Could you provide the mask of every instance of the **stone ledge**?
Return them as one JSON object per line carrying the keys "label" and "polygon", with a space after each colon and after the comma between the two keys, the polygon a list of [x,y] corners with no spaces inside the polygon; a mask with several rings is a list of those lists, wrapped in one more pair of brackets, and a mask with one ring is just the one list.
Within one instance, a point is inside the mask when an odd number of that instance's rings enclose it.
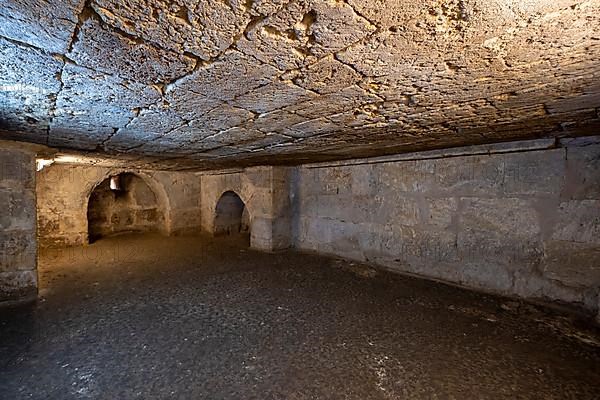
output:
{"label": "stone ledge", "polygon": [[376,157],[328,162],[304,164],[303,166],[307,168],[324,168],[336,166],[343,166],[367,164],[389,163],[401,161],[411,161],[444,158],[472,156],[534,151],[547,150],[559,147],[553,137],[548,139],[541,139],[517,141],[458,147],[443,149],[408,153],[389,156]]}

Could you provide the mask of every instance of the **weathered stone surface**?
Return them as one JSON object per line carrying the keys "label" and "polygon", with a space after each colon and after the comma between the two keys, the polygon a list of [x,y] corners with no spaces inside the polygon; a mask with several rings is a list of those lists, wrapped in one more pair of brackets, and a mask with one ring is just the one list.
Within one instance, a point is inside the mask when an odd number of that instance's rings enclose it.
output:
{"label": "weathered stone surface", "polygon": [[[86,3],[76,0],[56,4],[9,0],[0,13],[0,134],[5,138],[44,143],[76,150],[95,150],[128,160],[133,156],[156,158],[153,165],[173,169],[205,169],[273,163],[295,163],[372,156],[428,149],[543,137],[593,135],[600,128],[599,42],[600,2],[565,0],[546,2],[423,0],[399,3],[391,0],[339,1],[334,0],[170,2],[163,0],[94,0]],[[539,197],[549,188],[560,191],[553,180],[561,171],[552,171],[545,182],[516,181],[502,165],[497,172],[508,174],[507,183],[491,189]],[[191,139],[216,135],[231,129],[235,132],[247,130],[250,135],[236,134],[242,142],[227,140],[190,146]],[[241,120],[221,118],[204,127],[206,114],[216,109],[235,113],[229,106],[254,115]],[[488,171],[471,183],[475,194],[496,184]],[[258,137],[248,146],[245,136]]]}
{"label": "weathered stone surface", "polygon": [[17,150],[10,148],[4,148],[0,147],[0,189],[14,190],[16,188],[23,189],[24,194],[27,191],[35,188],[35,172],[34,168],[35,162],[30,152]]}
{"label": "weathered stone surface", "polygon": [[[35,270],[37,251],[37,245],[35,229],[35,217],[30,211],[34,211],[30,207],[29,224],[34,226],[34,228],[29,230],[16,227],[4,230],[0,235],[0,272],[28,271]],[[32,202],[27,205],[31,207]]]}
{"label": "weathered stone surface", "polygon": [[[199,231],[200,222],[200,181],[194,174],[169,172],[134,170],[119,167],[89,166],[56,164],[46,167],[37,174],[36,190],[38,194],[37,203],[38,231],[42,247],[86,244],[88,240],[88,200],[93,189],[110,176],[125,172],[133,172],[144,181],[143,185],[135,178],[132,198],[125,198],[133,211],[119,216],[119,221],[131,221],[141,227],[153,226],[163,233],[170,234]],[[109,212],[97,215],[107,222],[114,214]],[[114,202],[113,194],[108,192],[109,197]],[[112,211],[124,207],[110,207]]]}
{"label": "weathered stone surface", "polygon": [[[200,227],[209,232],[215,232],[215,210],[221,195],[233,190],[245,204],[252,247],[269,251],[291,246],[377,263],[395,270],[447,281],[479,289],[531,298],[564,301],[595,312],[597,287],[598,205],[593,186],[597,182],[594,165],[599,145],[591,137],[581,141],[570,141],[566,148],[555,148],[554,140],[441,150],[395,156],[305,165],[299,168],[267,166],[194,173],[132,171],[146,177],[152,192],[144,191],[131,199],[134,210],[122,210],[101,221],[127,227],[137,223],[151,224],[161,217],[151,206],[155,197],[169,206],[164,218],[169,233]],[[39,232],[45,244],[85,243],[87,236],[86,200],[92,188],[111,174],[123,172],[123,168],[69,166],[56,164],[42,170],[38,175]],[[261,119],[251,112],[218,100],[219,106],[194,121],[184,122],[186,132],[169,141],[187,151],[197,151],[189,157],[243,157],[254,152],[251,147],[272,138],[281,141],[291,138],[254,130],[250,134],[237,126]],[[227,125],[233,120],[233,127],[206,137],[212,126]],[[16,184],[17,180],[12,178],[0,183],[0,198],[5,186]],[[170,108],[163,103],[159,111],[170,113]],[[156,141],[170,136],[171,132],[163,132]],[[156,118],[162,113],[157,110],[149,114]],[[11,156],[0,151],[0,160]],[[142,111],[129,125],[145,115]],[[243,146],[248,146],[248,151],[237,153]]]}
{"label": "weathered stone surface", "polygon": [[458,220],[457,215],[459,199],[455,198],[433,198],[427,199],[428,207],[428,215],[425,223],[432,226],[443,229],[449,228],[452,224]]}
{"label": "weathered stone surface", "polygon": [[571,287],[581,288],[598,287],[600,284],[600,245],[590,246],[589,243],[579,243],[567,241],[553,241],[546,243],[546,258],[544,263],[543,274],[550,279],[561,282]]}
{"label": "weathered stone surface", "polygon": [[237,106],[253,112],[261,114],[273,111],[284,107],[290,104],[307,101],[316,96],[306,90],[294,85],[291,81],[276,81],[256,89],[251,92],[241,96],[237,97],[233,104]]}
{"label": "weathered stone surface", "polygon": [[561,203],[558,208],[557,213],[557,220],[552,239],[555,240],[594,244],[600,244],[600,200],[583,200],[581,201],[570,201]]}
{"label": "weathered stone surface", "polygon": [[477,196],[493,195],[494,194],[499,195],[504,192],[503,188],[505,171],[505,164],[500,157],[492,159],[487,156],[473,156],[464,158],[448,158],[437,160],[434,163],[422,162],[424,164],[432,164],[436,182],[440,190],[450,193],[456,192],[467,193]]}
{"label": "weathered stone surface", "polygon": [[237,45],[242,51],[266,63],[272,63],[281,70],[291,70],[313,63],[320,58],[340,50],[362,39],[375,29],[368,21],[356,14],[350,6],[343,2],[325,1],[291,1],[283,9],[251,26],[240,40]]}
{"label": "weathered stone surface", "polygon": [[292,174],[290,169],[285,167],[257,167],[246,169],[242,171],[226,171],[222,173],[212,174],[208,173],[201,176],[201,202],[202,228],[205,232],[212,233],[216,232],[215,211],[220,200],[225,192],[234,192],[242,201],[249,217],[250,245],[256,249],[270,251],[287,248],[292,245],[292,213],[291,184]]}
{"label": "weathered stone surface", "polygon": [[483,264],[480,262],[467,262],[458,274],[458,283],[470,287],[484,287],[496,292],[505,293],[509,293],[514,285],[513,274],[501,263],[495,263],[490,261]]}
{"label": "weathered stone surface", "polygon": [[35,204],[35,195],[31,191],[15,192],[14,190],[0,189],[0,202],[3,206],[3,212],[0,216],[0,230],[4,231],[19,230],[26,230],[35,231],[35,209],[31,209],[31,204]]}
{"label": "weathered stone surface", "polygon": [[495,198],[488,199],[474,198],[461,198],[462,206],[462,212],[460,216],[460,221],[461,227],[471,230],[490,232],[494,232],[504,236],[513,236],[535,237],[540,233],[540,229],[535,211],[530,202],[522,199],[510,198],[499,199]]}
{"label": "weathered stone surface", "polygon": [[31,300],[37,292],[37,263],[36,210],[35,175],[35,152],[11,143],[0,142],[0,203],[2,207],[0,214],[0,302],[7,301]]}
{"label": "weathered stone surface", "polygon": [[168,105],[162,105],[152,106],[142,110],[135,116],[123,127],[118,129],[105,144],[106,149],[114,149],[120,151],[126,151],[132,149],[138,148],[144,145],[150,144],[155,140],[160,138],[169,132],[179,127],[183,126],[186,122],[181,116],[174,112]]}
{"label": "weathered stone surface", "polygon": [[50,126],[50,135],[48,143],[55,146],[79,149],[91,149],[102,148],[103,144],[120,128],[125,127],[136,115],[141,107],[148,106],[159,99],[159,92],[153,87],[134,82],[128,82],[123,79],[85,68],[70,64],[66,64],[62,72],[61,79],[63,86],[56,100],[56,110]]}
{"label": "weathered stone surface", "polygon": [[0,130],[11,132],[2,136],[18,140],[31,141],[46,144],[47,138],[47,130],[53,107],[53,98],[60,90],[60,81],[58,77],[62,67],[61,61],[39,50],[20,46],[15,44],[0,37],[0,101]]}
{"label": "weathered stone surface", "polygon": [[[529,195],[539,197],[558,197],[561,193],[566,183],[566,162],[565,164],[566,154],[564,149],[556,149],[539,152],[508,154],[504,156],[504,164],[503,183],[505,195],[510,196],[518,195],[523,196]],[[539,173],[540,169],[546,171],[541,177]]]}
{"label": "weathered stone surface", "polygon": [[187,92],[204,97],[227,101],[231,100],[256,88],[261,87],[271,82],[273,78],[277,73],[276,69],[260,62],[237,51],[230,50],[226,52],[223,56],[213,62],[206,65],[201,65],[198,70],[167,87],[167,91],[182,92]]}
{"label": "weathered stone surface", "polygon": [[499,146],[478,149],[487,155],[468,155],[462,150],[417,153],[409,155],[313,164],[299,167],[294,187],[295,217],[292,226],[295,247],[381,264],[391,269],[425,276],[485,290],[531,298],[559,300],[596,312],[596,294],[599,283],[598,266],[600,208],[594,187],[597,183],[596,158],[600,146],[592,139],[560,149],[545,149],[525,144],[521,147]]}
{"label": "weathered stone surface", "polygon": [[81,25],[76,42],[67,56],[78,64],[98,71],[120,76],[124,78],[150,84],[155,84],[176,79],[190,73],[196,64],[196,60],[183,54],[173,51],[167,51],[150,45],[144,42],[121,35],[113,29],[105,26],[95,19],[90,18]]}
{"label": "weathered stone surface", "polygon": [[600,150],[599,146],[579,147],[567,148],[566,152],[567,160],[566,165],[567,175],[565,185],[564,196],[569,198],[578,199],[600,199]]}
{"label": "weathered stone surface", "polygon": [[71,40],[72,33],[75,29],[79,14],[84,4],[84,0],[70,0],[58,2],[40,2],[36,0],[5,0],[0,9],[0,36],[26,43],[50,52],[63,53],[67,50]]}
{"label": "weathered stone surface", "polygon": [[397,190],[403,192],[407,192],[411,193],[429,190],[434,183],[436,178],[434,174],[436,170],[436,163],[425,161],[408,161],[400,163],[392,163],[394,162],[376,164],[373,166],[374,174],[378,175],[379,190]]}
{"label": "weathered stone surface", "polygon": [[188,52],[207,60],[220,54],[229,47],[243,30],[250,19],[246,3],[241,1],[223,2],[175,3],[164,0],[151,0],[144,5],[144,9],[140,11],[140,5],[139,1],[98,0],[92,5],[98,14],[109,24],[132,35],[140,37],[162,48],[182,52]]}
{"label": "weathered stone surface", "polygon": [[94,241],[101,237],[123,232],[149,232],[166,231],[164,226],[166,209],[167,205],[159,202],[158,197],[146,183],[139,176],[129,173],[119,174],[121,189],[117,192],[112,191],[110,187],[110,178],[106,179],[92,191],[89,198],[87,212],[89,240]]}
{"label": "weathered stone surface", "polygon": [[334,56],[328,56],[300,71],[293,79],[294,83],[305,88],[322,94],[333,93],[361,82],[361,75],[350,67],[334,59]]}
{"label": "weathered stone surface", "polygon": [[37,295],[37,273],[34,271],[17,271],[15,272],[0,272],[0,302],[11,301],[33,301]]}

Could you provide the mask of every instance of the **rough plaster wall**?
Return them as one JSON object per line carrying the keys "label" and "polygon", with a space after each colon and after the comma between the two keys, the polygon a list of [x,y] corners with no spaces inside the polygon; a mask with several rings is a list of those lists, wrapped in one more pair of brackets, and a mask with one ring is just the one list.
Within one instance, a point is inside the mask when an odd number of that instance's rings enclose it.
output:
{"label": "rough plaster wall", "polygon": [[90,242],[101,237],[123,232],[150,232],[165,231],[164,224],[163,206],[159,204],[158,198],[147,184],[140,178],[133,174],[119,174],[121,190],[113,191],[110,187],[110,178],[104,181],[94,189],[90,197],[88,208],[88,229]]}
{"label": "rough plaster wall", "polygon": [[215,229],[215,217],[217,202],[225,191],[234,191],[242,200],[248,209],[251,240],[251,246],[258,249],[271,250],[286,248],[291,245],[291,231],[292,213],[290,194],[290,180],[292,169],[284,167],[253,167],[237,172],[230,172],[224,171],[201,175],[202,195],[202,227],[205,232],[213,233]]}
{"label": "rough plaster wall", "polygon": [[0,298],[0,302],[35,298],[37,291],[37,250],[35,206],[36,202],[35,183],[35,152],[10,147],[2,144],[0,150]]}
{"label": "rough plaster wall", "polygon": [[44,246],[56,246],[86,244],[88,240],[87,208],[89,196],[94,188],[111,175],[126,172],[132,172],[143,178],[157,196],[159,203],[164,206],[165,234],[183,233],[198,230],[200,225],[200,179],[192,173],[130,170],[119,168],[98,167],[62,164],[53,164],[38,173],[37,185],[38,201],[37,205],[40,243]]}
{"label": "rough plaster wall", "polygon": [[295,180],[296,216],[294,223],[295,247],[377,263],[395,270],[443,280],[479,289],[524,297],[557,300],[575,304],[592,311],[597,311],[600,286],[600,144],[517,153],[484,155],[314,168],[307,166],[298,169]]}

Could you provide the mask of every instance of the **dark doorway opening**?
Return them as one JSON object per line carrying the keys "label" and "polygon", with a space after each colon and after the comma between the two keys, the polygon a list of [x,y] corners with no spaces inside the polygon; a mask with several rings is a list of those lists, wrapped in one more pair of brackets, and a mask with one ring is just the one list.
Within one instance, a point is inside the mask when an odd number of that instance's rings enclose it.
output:
{"label": "dark doorway opening", "polygon": [[234,191],[226,191],[217,202],[214,227],[214,234],[218,236],[223,235],[245,235],[249,236],[250,230],[250,216],[247,208],[239,196]]}

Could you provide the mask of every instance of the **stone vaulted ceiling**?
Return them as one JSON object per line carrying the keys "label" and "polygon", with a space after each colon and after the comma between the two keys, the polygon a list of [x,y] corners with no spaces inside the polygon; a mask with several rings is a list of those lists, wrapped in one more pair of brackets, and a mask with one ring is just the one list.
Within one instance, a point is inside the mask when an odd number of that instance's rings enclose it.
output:
{"label": "stone vaulted ceiling", "polygon": [[115,156],[168,168],[210,168],[268,163],[290,163],[389,154],[407,151],[528,138],[579,135],[600,133],[600,1],[542,0],[108,0],[79,1],[0,0],[0,137],[44,144],[54,147]]}

